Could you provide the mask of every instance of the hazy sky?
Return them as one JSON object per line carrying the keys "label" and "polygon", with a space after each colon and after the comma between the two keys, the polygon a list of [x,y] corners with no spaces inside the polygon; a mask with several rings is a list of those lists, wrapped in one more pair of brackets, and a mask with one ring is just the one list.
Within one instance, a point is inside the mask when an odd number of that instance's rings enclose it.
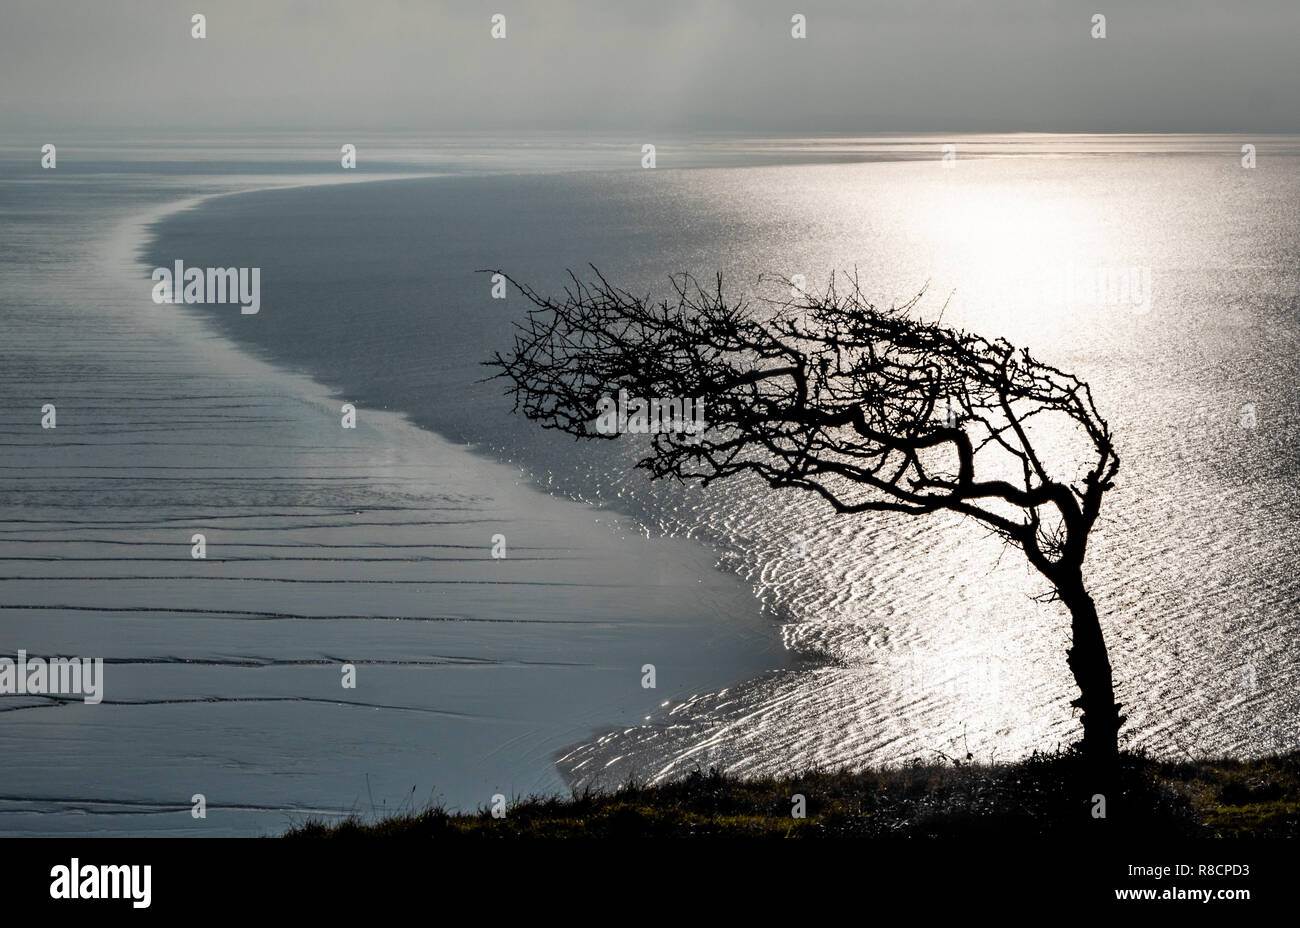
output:
{"label": "hazy sky", "polygon": [[[482,128],[709,129],[755,132],[969,130],[1300,131],[1300,0],[890,0],[462,0],[458,3],[409,0],[0,0],[0,125],[82,125],[430,129]],[[208,38],[191,39],[190,16],[206,14]],[[791,15],[807,16],[807,39],[791,39]],[[507,38],[490,38],[490,17],[505,14]],[[1106,14],[1107,38],[1092,39],[1092,15]]]}

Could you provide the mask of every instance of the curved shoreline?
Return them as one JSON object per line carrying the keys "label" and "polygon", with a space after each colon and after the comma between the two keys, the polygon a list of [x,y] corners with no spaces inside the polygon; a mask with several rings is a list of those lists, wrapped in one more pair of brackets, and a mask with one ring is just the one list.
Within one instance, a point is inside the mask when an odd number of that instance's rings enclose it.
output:
{"label": "curved shoreline", "polygon": [[[670,618],[673,628],[635,630],[646,605],[620,607],[616,602],[598,608],[620,618],[619,637],[628,641],[618,648],[658,653],[658,660],[678,678],[662,685],[661,696],[646,692],[654,705],[668,705],[702,692],[711,692],[788,664],[778,637],[754,620],[759,611],[749,588],[734,576],[715,570],[714,555],[690,539],[650,538],[625,515],[597,509],[591,505],[552,495],[536,479],[529,479],[507,495],[523,494],[520,511],[567,512],[575,528],[555,532],[560,544],[581,525],[599,525],[612,535],[592,564],[640,563],[655,576],[693,578],[701,596],[706,592],[716,609],[702,615],[680,591],[664,595],[660,586],[655,597],[668,596],[657,625]],[[254,352],[211,325],[200,307],[182,313],[192,333],[217,334],[204,345],[222,344],[246,369],[249,364],[271,371],[296,394],[339,399],[341,394],[310,373],[297,373],[275,362],[273,352]],[[285,185],[196,197],[137,216],[130,225],[146,240],[137,244],[137,269],[151,266],[145,255],[168,248],[166,220],[238,194],[264,193],[322,186],[310,184]],[[553,745],[548,756],[552,771],[561,771],[556,762],[576,749],[643,716],[644,709],[629,718],[623,711],[612,711],[611,699],[620,699],[612,691],[581,707],[585,735]],[[402,440],[402,435],[427,434],[440,444],[449,441],[435,430],[416,423],[403,411],[365,408],[359,414],[380,432]],[[473,460],[479,479],[516,470],[482,449],[455,449]],[[633,576],[620,566],[611,593],[624,589]],[[446,175],[412,177],[382,177],[366,182],[367,186],[391,180],[444,179]],[[577,565],[573,581],[586,585],[586,568]],[[558,566],[547,571],[558,570],[561,581],[569,569]],[[531,502],[537,493],[551,503]],[[165,305],[158,307],[165,314],[177,307]],[[575,606],[584,615],[593,606]]]}
{"label": "curved shoreline", "polygon": [[[367,681],[397,682],[390,665],[450,679],[523,663],[518,652],[492,662],[478,659],[465,636],[435,648],[429,637],[459,623],[402,623],[402,615],[429,617],[435,582],[426,591],[428,601],[381,609],[373,595],[398,602],[414,584],[314,583],[376,554],[423,551],[432,576],[453,576],[466,550],[481,550],[483,538],[471,531],[463,548],[435,544],[432,516],[406,516],[393,490],[417,481],[425,490],[449,471],[430,465],[432,450],[449,444],[427,419],[443,414],[438,408],[424,418],[385,410],[383,401],[361,404],[363,426],[374,444],[349,448],[349,457],[337,449],[337,401],[331,378],[304,376],[307,364],[279,361],[245,340],[222,337],[230,321],[196,308],[158,307],[148,299],[147,266],[132,253],[158,227],[199,227],[233,213],[279,213],[304,203],[308,220],[298,224],[308,232],[352,222],[347,205],[361,205],[383,189],[389,201],[460,183],[385,188],[392,175],[361,178],[318,196],[288,188],[324,187],[314,180],[177,199],[121,219],[123,208],[149,194],[172,198],[188,177],[113,177],[62,184],[63,175],[24,180],[6,189],[14,213],[4,235],[25,262],[9,261],[2,274],[8,344],[0,345],[0,359],[15,373],[3,383],[7,408],[18,410],[5,445],[7,477],[4,502],[17,518],[0,523],[3,560],[35,562],[1,576],[15,642],[33,653],[86,652],[111,657],[116,702],[91,718],[70,705],[57,713],[4,712],[0,746],[15,756],[12,796],[0,803],[6,822],[20,830],[70,828],[75,803],[119,803],[123,815],[91,817],[85,827],[128,829],[134,812],[147,806],[161,823],[138,824],[139,829],[198,828],[172,805],[193,775],[254,783],[239,767],[279,767],[279,784],[319,770],[320,745],[296,738],[302,731],[331,735],[393,700],[360,700],[336,709],[331,728],[322,721],[331,714],[283,699],[316,679],[312,668],[355,656],[357,642],[376,646],[363,657]],[[793,769],[831,758],[874,764],[950,743],[964,747],[964,720],[973,718],[976,756],[1013,754],[1071,733],[1069,711],[1054,704],[1053,615],[1035,615],[1016,601],[1016,578],[988,569],[1000,590],[973,576],[968,584],[966,562],[980,557],[964,535],[936,528],[928,537],[882,538],[865,525],[807,532],[820,551],[831,543],[852,556],[818,559],[821,570],[801,577],[774,535],[812,524],[788,520],[765,500],[757,517],[731,497],[700,519],[702,509],[674,509],[663,516],[668,529],[700,524],[700,530],[679,533],[737,542],[726,567],[761,589],[763,614],[756,623],[752,596],[745,597],[749,628],[791,615],[813,620],[786,627],[794,651],[824,654],[838,665],[807,673],[803,690],[774,688],[755,697],[750,682],[667,717],[679,734],[701,716],[718,720],[679,752],[650,745],[679,766],[731,762],[723,746],[756,758],[786,758]],[[1115,596],[1123,663],[1154,695],[1132,729],[1145,743],[1171,753],[1183,740],[1207,738],[1214,751],[1274,751],[1278,743],[1294,744],[1291,720],[1271,683],[1244,695],[1223,683],[1190,689],[1163,644],[1160,619],[1185,617],[1184,597],[1171,598],[1174,579],[1187,581],[1149,516],[1154,506],[1128,505],[1120,512],[1137,529],[1136,568],[1164,598],[1143,607],[1127,594]],[[644,265],[668,266],[717,253],[718,241],[746,259],[792,253],[764,251],[770,242],[795,250],[793,262],[828,253],[840,233],[854,232],[845,242],[873,241],[872,232],[851,223],[827,230],[814,193],[872,177],[841,168],[819,172],[817,178],[792,170],[779,185],[762,168],[704,177],[664,170],[660,200],[674,209],[655,215],[677,217],[680,195],[714,194],[717,220],[696,209],[692,218],[636,237],[642,218],[631,210],[611,213],[613,227],[592,222],[593,234],[612,228],[614,237],[651,243]],[[1248,658],[1272,675],[1271,681],[1295,667],[1285,650],[1286,604],[1294,589],[1277,565],[1285,563],[1285,505],[1264,516],[1232,497],[1228,532],[1259,541],[1260,557],[1249,560],[1224,552],[1219,563],[1250,580],[1224,589],[1220,600],[1185,600],[1224,608],[1224,630],[1259,632],[1248,648],[1242,635],[1217,638],[1211,625],[1189,626],[1189,647],[1207,666],[1230,670]],[[425,254],[395,274],[367,276],[358,263],[357,290],[340,294],[351,352],[384,357],[384,344],[411,370],[409,349],[420,347],[387,330],[371,309],[414,308],[432,319],[429,299],[388,285],[423,271],[439,251],[425,247]],[[1181,410],[1201,394],[1188,390],[1180,401],[1178,376],[1148,401],[1126,389],[1127,433],[1139,446],[1131,459],[1140,464],[1158,441],[1140,442],[1138,422],[1162,422],[1161,405]],[[227,803],[230,808],[338,809],[338,782],[323,792],[298,780],[294,794],[214,789],[243,803]],[[41,739],[47,723],[84,742],[85,767],[72,774],[40,760],[21,760]],[[239,564],[197,566],[175,536],[205,526]],[[981,666],[1010,667],[1003,655],[1014,655],[1018,677],[1004,680],[1003,699],[984,700],[978,680],[957,674]],[[629,758],[628,740],[611,739],[608,750],[570,756],[565,763],[601,768],[613,782],[622,774],[609,759]],[[200,622],[204,605],[229,598],[241,615],[276,614],[296,617],[284,622]],[[557,203],[551,194],[510,198],[526,186],[505,178],[504,197],[521,219],[535,219]],[[521,474],[492,460],[529,460],[500,447],[507,443],[484,441],[474,455],[474,472]],[[502,227],[549,256],[534,267],[562,268],[535,221]],[[447,306],[449,326],[492,324],[493,316],[471,299]],[[59,432],[29,432],[33,400],[59,402]],[[103,288],[101,274],[85,274],[92,245],[113,218],[109,239],[93,249],[125,288]],[[642,512],[639,488],[590,494],[615,510]],[[591,188],[597,201],[613,189],[610,183],[579,184],[571,177],[537,180],[537,192]],[[462,267],[517,266],[522,249],[491,254],[486,262],[461,249]],[[1188,543],[1177,560],[1216,577],[1215,543],[1202,556]],[[414,385],[410,399],[455,404],[434,376]],[[885,170],[910,190],[927,190],[928,177],[897,164]],[[483,595],[501,594],[500,606],[516,608],[523,586],[481,583]],[[424,453],[391,460],[384,452],[395,435],[409,436]],[[474,494],[447,496],[440,519],[464,519]],[[332,618],[293,602],[294,591],[314,590],[336,615]],[[900,567],[899,552],[925,548],[939,555],[915,570]],[[1151,347],[1155,359],[1176,376],[1178,356],[1168,339]],[[1127,181],[1147,176],[1148,162],[1120,166],[1115,200]],[[421,773],[421,783],[438,750],[409,758],[404,771]],[[271,728],[280,734],[261,757],[251,750],[259,729]],[[1120,351],[1105,379],[1119,385],[1132,358]],[[1075,191],[1075,179],[1044,168],[1052,190]],[[714,572],[712,560],[696,549],[677,563],[701,563],[699,577]],[[262,193],[277,200],[271,206],[227,199],[235,193]],[[357,752],[402,751],[407,745],[353,742]],[[1091,355],[1104,355],[1114,337],[1078,342]],[[396,621],[368,622],[363,631],[341,615],[383,615]],[[382,568],[389,577],[410,581],[398,557]],[[600,725],[597,711],[630,708],[586,702],[593,729]],[[426,732],[408,731],[410,743],[445,746]],[[548,667],[583,665],[571,656],[550,655]],[[1257,617],[1252,604],[1260,583],[1271,584]],[[236,741],[209,737],[214,726],[241,733]],[[979,176],[997,179],[996,161],[981,161]],[[145,583],[159,562],[175,577]],[[374,224],[356,223],[356,236],[387,232]],[[631,172],[617,181],[644,187],[648,176]],[[466,177],[480,194],[498,178]],[[1124,573],[1113,567],[1106,576],[1113,594]],[[1202,526],[1190,513],[1183,524],[1199,539]],[[183,701],[198,696],[212,701],[199,712]],[[1260,187],[1285,199],[1294,185]],[[294,583],[265,582],[267,573],[291,575]],[[1135,546],[1111,544],[1110,552],[1130,557]],[[229,581],[246,570],[260,582],[241,584]],[[1283,388],[1292,379],[1279,367],[1272,381]],[[187,186],[220,182],[206,171]],[[183,769],[179,782],[166,779],[158,770]],[[141,701],[159,695],[178,699],[147,706]],[[366,790],[341,788],[364,805]],[[281,675],[302,674],[277,692]],[[1163,267],[1177,255],[1162,254],[1151,260]],[[1157,487],[1164,470],[1147,468]],[[1114,205],[1108,193],[1097,193],[1097,203]],[[546,489],[546,467],[533,469]],[[728,208],[746,202],[747,216]],[[760,196],[753,205],[735,193]],[[586,548],[596,535],[574,539]],[[1000,715],[1006,705],[1026,710]]]}

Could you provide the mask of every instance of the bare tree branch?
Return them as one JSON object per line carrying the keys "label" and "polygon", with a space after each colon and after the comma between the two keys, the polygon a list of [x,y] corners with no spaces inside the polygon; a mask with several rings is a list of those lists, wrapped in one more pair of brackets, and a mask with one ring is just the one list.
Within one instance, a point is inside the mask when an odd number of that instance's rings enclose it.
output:
{"label": "bare tree branch", "polygon": [[817,493],[838,513],[893,512],[918,515],[947,510],[975,519],[1021,550],[1070,608],[1077,622],[1071,664],[1089,707],[1084,716],[1109,729],[1097,738],[1113,742],[1121,718],[1111,696],[1110,669],[1095,611],[1081,578],[1088,537],[1120,466],[1108,425],[1096,408],[1088,384],[1008,344],[924,321],[914,315],[925,290],[898,306],[876,307],[864,296],[856,273],[833,276],[824,292],[793,295],[787,279],[769,276],[759,281],[774,294],[751,304],[726,300],[720,275],[706,287],[687,274],[672,278],[672,296],[657,302],[615,287],[593,266],[590,282],[571,273],[562,297],[547,297],[503,274],[533,304],[517,328],[513,349],[487,362],[509,385],[516,409],[542,426],[587,439],[618,437],[598,427],[602,399],[617,395],[703,401],[705,426],[694,433],[682,428],[654,432],[639,466],[656,478],[700,481],[704,485],[742,473],[755,474],[773,488],[798,488]]}

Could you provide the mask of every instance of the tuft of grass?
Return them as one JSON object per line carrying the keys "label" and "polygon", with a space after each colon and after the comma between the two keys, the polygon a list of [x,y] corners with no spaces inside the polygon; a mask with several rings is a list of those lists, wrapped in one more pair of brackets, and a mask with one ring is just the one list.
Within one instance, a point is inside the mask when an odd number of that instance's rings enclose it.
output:
{"label": "tuft of grass", "polygon": [[1167,781],[1188,798],[1198,821],[1209,834],[1225,837],[1276,837],[1300,835],[1300,751],[1252,760],[1220,759],[1191,762],[1169,762],[1156,764],[1157,775]]}
{"label": "tuft of grass", "polygon": [[[1013,764],[983,765],[964,762],[926,763],[918,759],[901,766],[853,771],[811,771],[791,777],[734,778],[714,768],[656,785],[631,782],[611,791],[582,790],[567,798],[536,796],[517,799],[498,820],[486,808],[474,813],[454,813],[438,806],[368,822],[356,817],[334,825],[312,820],[291,829],[285,837],[312,838],[708,837],[803,838],[829,837],[1000,838],[1063,836],[1086,839],[1130,835],[1153,837],[1234,837],[1300,835],[1300,752],[1249,761],[1225,759],[1187,763],[1155,761],[1140,753],[1123,753],[1116,768],[1102,776],[1076,752],[1037,753]],[[794,796],[804,796],[805,818],[793,818]],[[1098,816],[1103,796],[1106,816]]]}

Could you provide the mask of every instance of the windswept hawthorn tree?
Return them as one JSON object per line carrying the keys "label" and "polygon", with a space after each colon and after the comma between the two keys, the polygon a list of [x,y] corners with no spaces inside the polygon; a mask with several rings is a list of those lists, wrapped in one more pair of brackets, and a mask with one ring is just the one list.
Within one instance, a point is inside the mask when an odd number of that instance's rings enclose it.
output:
{"label": "windswept hawthorn tree", "polygon": [[1073,622],[1067,661],[1078,687],[1085,755],[1107,763],[1117,755],[1121,716],[1097,609],[1085,586],[1083,567],[1089,535],[1120,465],[1108,426],[1095,407],[1088,384],[1000,340],[993,341],[913,317],[921,293],[900,307],[878,308],[864,297],[855,275],[832,280],[825,292],[744,303],[724,299],[721,276],[707,289],[686,274],[673,279],[674,298],[656,302],[614,287],[593,267],[594,279],[586,283],[573,274],[561,298],[549,298],[511,279],[532,304],[516,333],[513,350],[486,363],[510,381],[516,410],[546,427],[584,438],[615,438],[595,425],[599,398],[625,388],[633,397],[702,397],[707,425],[700,434],[655,433],[639,466],[655,477],[712,482],[748,471],[775,488],[798,488],[822,496],[837,513],[893,512],[919,516],[947,509],[976,520],[1019,549],[1051,586],[1047,596],[1065,604]]}

